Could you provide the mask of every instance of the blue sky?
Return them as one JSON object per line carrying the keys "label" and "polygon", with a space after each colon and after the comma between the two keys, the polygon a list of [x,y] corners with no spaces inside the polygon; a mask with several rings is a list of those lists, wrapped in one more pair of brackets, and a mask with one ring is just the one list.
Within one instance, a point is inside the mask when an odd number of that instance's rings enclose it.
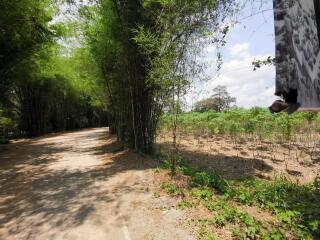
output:
{"label": "blue sky", "polygon": [[[256,59],[264,59],[275,54],[274,19],[273,20],[272,0],[268,0],[262,7],[249,4],[246,8],[242,10],[240,16],[236,16],[240,23],[232,27],[227,38],[227,43],[222,50],[224,64],[218,75],[214,72],[216,51],[215,46],[210,46],[206,49],[207,53],[205,58],[209,58],[209,66],[212,61],[211,67],[208,72],[211,73],[210,80],[202,83],[197,83],[194,87],[193,93],[186,97],[188,105],[192,104],[196,101],[208,97],[212,94],[212,89],[218,85],[225,85],[231,95],[237,98],[237,106],[248,108],[256,106],[267,107],[277,98],[274,96],[275,74],[275,68],[272,66],[267,66],[253,72],[252,62]],[[264,10],[268,10],[261,13],[259,13]]]}

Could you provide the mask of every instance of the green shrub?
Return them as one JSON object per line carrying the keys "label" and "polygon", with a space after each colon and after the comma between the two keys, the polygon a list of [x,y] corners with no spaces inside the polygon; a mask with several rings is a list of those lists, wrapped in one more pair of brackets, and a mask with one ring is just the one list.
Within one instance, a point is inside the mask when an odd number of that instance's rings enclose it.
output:
{"label": "green shrub", "polygon": [[201,199],[207,201],[212,199],[213,195],[213,193],[211,189],[207,188],[196,188],[198,189],[194,189],[191,191],[191,195],[198,199]]}
{"label": "green shrub", "polygon": [[174,185],[170,183],[164,182],[163,184],[162,182],[161,188],[167,192],[169,194],[175,196],[180,195],[182,193],[181,189]]}
{"label": "green shrub", "polygon": [[217,214],[213,216],[212,221],[215,225],[219,227],[223,227],[225,226],[227,222],[224,216],[222,215]]}
{"label": "green shrub", "polygon": [[267,233],[263,235],[262,240],[285,240],[286,238],[280,230],[275,230],[270,233]]}
{"label": "green shrub", "polygon": [[231,196],[234,199],[243,204],[255,204],[265,209],[271,210],[276,215],[278,219],[294,232],[299,239],[311,239],[311,236],[320,236],[320,210],[319,205],[320,193],[317,189],[318,183],[317,179],[313,184],[305,185],[299,185],[291,182],[284,178],[280,178],[273,181],[253,180],[244,181],[243,183],[235,187]]}
{"label": "green shrub", "polygon": [[177,206],[177,208],[183,210],[189,208],[191,208],[193,206],[192,203],[186,200],[183,200],[179,202]]}
{"label": "green shrub", "polygon": [[210,186],[211,182],[211,178],[208,173],[202,172],[196,172],[192,178],[192,183],[200,187],[206,187]]}

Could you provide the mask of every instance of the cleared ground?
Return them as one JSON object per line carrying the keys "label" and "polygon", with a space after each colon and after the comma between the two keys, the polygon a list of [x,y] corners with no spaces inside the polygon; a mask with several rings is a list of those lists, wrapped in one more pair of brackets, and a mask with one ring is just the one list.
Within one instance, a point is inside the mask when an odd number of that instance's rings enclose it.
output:
{"label": "cleared ground", "polygon": [[145,159],[138,155],[123,149],[115,143],[114,138],[109,135],[107,128],[101,128],[68,133],[49,135],[38,139],[20,141],[9,145],[5,151],[0,154],[0,239],[8,240],[15,239],[55,239],[74,240],[83,239],[87,240],[148,239],[194,239],[189,231],[179,226],[185,221],[183,212],[170,207],[174,205],[172,199],[163,197],[159,198],[154,198],[153,185],[154,178],[153,171],[154,165],[151,160]]}
{"label": "cleared ground", "polygon": [[[276,177],[283,176],[294,182],[300,183],[308,183],[313,182],[316,177],[320,175],[320,142],[309,142],[301,143],[297,142],[287,143],[274,143],[247,138],[236,141],[228,136],[219,136],[205,137],[200,135],[184,134],[180,133],[178,136],[178,147],[179,153],[191,161],[192,164],[214,170],[218,172],[229,179],[240,179],[248,177],[256,177],[266,179],[273,179]],[[172,140],[171,133],[166,132],[159,135],[157,141],[159,146],[164,150],[172,148]]]}

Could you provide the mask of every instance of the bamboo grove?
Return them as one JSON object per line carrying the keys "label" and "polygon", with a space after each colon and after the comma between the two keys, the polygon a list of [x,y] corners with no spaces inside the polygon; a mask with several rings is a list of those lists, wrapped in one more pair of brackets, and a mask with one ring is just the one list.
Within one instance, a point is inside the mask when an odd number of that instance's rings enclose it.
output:
{"label": "bamboo grove", "polygon": [[161,0],[133,0],[129,1],[103,0],[96,5],[82,8],[82,16],[85,20],[85,33],[88,46],[96,62],[100,68],[108,98],[108,108],[111,114],[111,128],[117,135],[119,140],[123,141],[136,150],[148,153],[152,151],[157,123],[162,112],[169,109],[174,110],[178,108],[179,97],[186,91],[192,78],[200,74],[202,66],[195,61],[204,44],[210,42],[218,45],[223,43],[223,39],[227,32],[227,28],[223,27],[223,22],[228,15],[232,14],[235,5],[232,0],[217,1],[213,0],[194,1],[178,0],[171,1]]}
{"label": "bamboo grove", "polygon": [[74,48],[67,52],[66,38],[72,35],[71,23],[63,24],[57,17],[59,13],[58,2],[44,1],[16,0],[18,1],[0,1],[0,8],[0,110],[0,134],[1,138],[16,136],[36,136],[44,133],[91,126],[102,124],[105,113],[97,96],[93,93],[96,85],[92,83],[95,75],[90,73],[83,67],[85,62],[81,60],[86,53],[84,48]]}
{"label": "bamboo grove", "polygon": [[[223,45],[228,29],[224,23],[227,17],[233,14],[237,5],[233,0],[204,0],[198,1],[176,0],[108,0],[86,1],[55,0],[37,1],[17,0],[17,1],[0,1],[0,24],[1,28],[0,37],[0,128],[2,136],[12,135],[25,135],[34,136],[48,132],[110,124],[110,130],[118,135],[118,139],[137,151],[148,153],[152,152],[159,118],[164,111],[178,112],[181,98],[195,78],[201,78],[204,66],[196,60],[206,44]],[[67,18],[61,17],[63,10],[72,17]]]}

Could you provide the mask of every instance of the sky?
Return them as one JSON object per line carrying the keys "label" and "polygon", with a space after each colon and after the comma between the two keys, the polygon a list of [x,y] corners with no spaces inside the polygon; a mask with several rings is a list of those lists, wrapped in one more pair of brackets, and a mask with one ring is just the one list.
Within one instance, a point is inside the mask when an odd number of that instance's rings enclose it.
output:
{"label": "sky", "polygon": [[275,70],[274,66],[266,66],[253,72],[252,62],[256,59],[265,59],[269,56],[274,57],[275,53],[274,21],[272,7],[272,0],[266,0],[267,3],[260,8],[260,6],[252,6],[250,3],[246,8],[242,10],[240,16],[237,16],[239,23],[232,27],[227,38],[227,44],[222,48],[223,64],[218,76],[215,70],[216,48],[213,46],[208,46],[206,50],[206,54],[205,58],[209,60],[208,65],[209,80],[201,83],[196,83],[192,88],[192,92],[186,97],[188,108],[198,100],[203,99],[212,95],[212,91],[216,86],[221,85],[226,86],[229,94],[237,99],[236,105],[240,107],[250,108],[256,106],[265,107],[270,106],[275,99],[278,99],[274,96],[275,84]]}

